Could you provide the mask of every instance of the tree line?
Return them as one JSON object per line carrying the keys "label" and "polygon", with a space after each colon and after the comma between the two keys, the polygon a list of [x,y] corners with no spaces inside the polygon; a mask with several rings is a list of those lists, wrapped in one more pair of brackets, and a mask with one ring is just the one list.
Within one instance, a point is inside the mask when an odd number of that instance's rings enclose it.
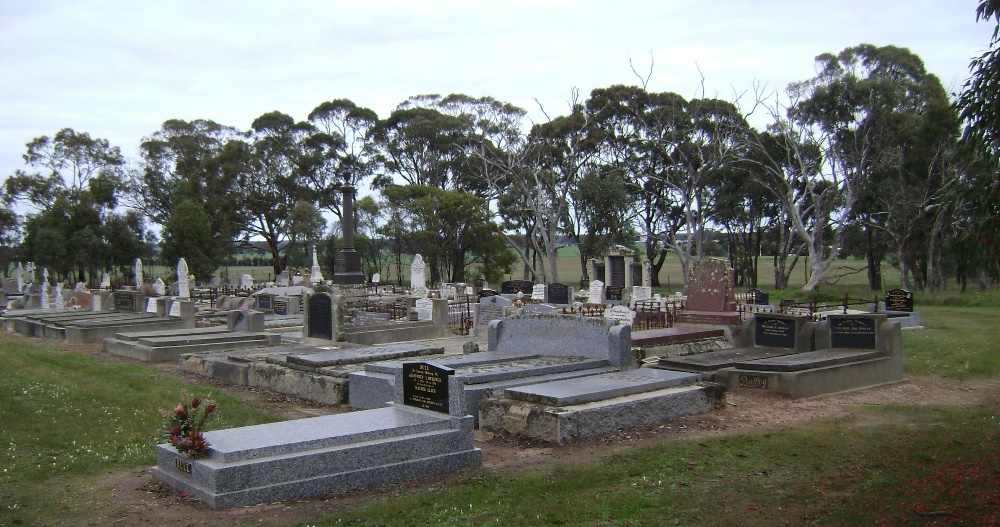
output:
{"label": "tree line", "polygon": [[[28,202],[36,211],[22,218],[8,210],[0,215],[0,264],[19,258],[83,280],[109,268],[124,268],[156,242],[147,225],[159,225],[161,257],[167,262],[183,256],[196,276],[209,276],[240,247],[264,247],[276,274],[307,245],[320,243],[332,268],[337,235],[328,233],[323,213],[342,218],[341,188],[368,185],[374,193],[356,202],[356,244],[368,273],[402,269],[403,255],[422,253],[434,281],[496,280],[520,264],[527,278],[550,283],[559,280],[556,251],[569,243],[579,248],[582,274],[587,278],[586,260],[612,244],[641,247],[656,278],[668,255],[679,258],[686,285],[692,264],[707,255],[712,233],[723,233],[725,251],[742,286],[758,287],[761,258],[774,264],[774,288],[784,289],[795,266],[806,261],[806,291],[829,279],[833,261],[846,255],[865,258],[870,288],[882,289],[883,261],[900,268],[903,287],[936,292],[951,278],[965,291],[969,281],[983,288],[998,279],[997,156],[976,133],[969,97],[976,75],[956,104],[918,56],[904,48],[863,44],[816,57],[817,74],[778,93],[743,94],[731,100],[650,91],[647,82],[594,89],[585,100],[574,90],[565,113],[531,124],[524,109],[489,97],[422,95],[408,98],[385,118],[344,98],[321,103],[302,122],[278,111],[259,116],[246,131],[206,120],[169,120],[142,141],[138,159],[130,162],[109,142],[69,129],[30,141],[24,159],[32,171],[18,171],[6,179],[1,196],[7,203]],[[747,119],[763,113],[769,125],[758,131]],[[980,16],[995,19],[996,9]]]}

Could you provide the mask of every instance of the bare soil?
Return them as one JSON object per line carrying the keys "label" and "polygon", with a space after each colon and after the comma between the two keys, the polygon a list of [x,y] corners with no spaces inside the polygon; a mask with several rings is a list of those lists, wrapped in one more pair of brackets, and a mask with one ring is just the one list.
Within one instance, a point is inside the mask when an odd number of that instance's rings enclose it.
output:
{"label": "bare soil", "polygon": [[[860,406],[895,404],[927,404],[969,406],[985,404],[1000,397],[1000,379],[961,382],[935,376],[910,377],[907,383],[795,401],[769,392],[741,391],[727,393],[724,407],[711,412],[618,431],[607,435],[564,445],[526,442],[477,431],[476,443],[483,453],[483,471],[511,472],[550,465],[583,463],[664,438],[703,438],[794,428],[850,415]],[[413,482],[289,502],[264,504],[228,510],[214,510],[199,502],[153,480],[147,467],[111,473],[94,481],[91,487],[77,490],[92,507],[68,513],[64,525],[195,526],[220,526],[260,524],[298,525],[323,515],[348,514],[351,507],[382,496],[441,489],[465,479],[474,478],[480,469],[470,469]],[[194,385],[214,385],[245,400],[291,419],[343,412],[344,408],[316,404],[264,390],[223,384],[183,372],[175,365],[156,365],[163,373],[181,378]],[[128,361],[96,349],[85,350],[108,361]]]}

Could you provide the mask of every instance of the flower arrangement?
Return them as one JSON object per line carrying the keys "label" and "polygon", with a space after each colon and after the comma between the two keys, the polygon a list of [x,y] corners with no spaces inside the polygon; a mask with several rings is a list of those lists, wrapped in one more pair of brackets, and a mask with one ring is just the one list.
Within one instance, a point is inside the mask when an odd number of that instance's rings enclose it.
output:
{"label": "flower arrangement", "polygon": [[218,404],[210,400],[203,405],[199,398],[194,397],[189,404],[180,403],[170,411],[160,411],[164,418],[160,435],[186,457],[195,458],[202,454],[210,445],[203,436],[203,428],[209,416],[213,414]]}

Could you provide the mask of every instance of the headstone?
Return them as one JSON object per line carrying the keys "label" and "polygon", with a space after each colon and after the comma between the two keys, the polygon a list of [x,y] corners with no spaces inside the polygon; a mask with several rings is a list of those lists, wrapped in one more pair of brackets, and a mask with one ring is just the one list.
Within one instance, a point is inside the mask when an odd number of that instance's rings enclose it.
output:
{"label": "headstone", "polygon": [[711,259],[706,259],[695,262],[691,275],[689,290],[687,296],[686,309],[692,311],[712,311],[716,312],[733,311],[735,307],[735,297],[733,286],[732,272],[726,261]]}
{"label": "headstone", "polygon": [[531,298],[533,300],[542,301],[546,301],[545,296],[546,288],[545,284],[538,283],[534,285],[532,289]]}
{"label": "headstone", "polygon": [[65,301],[63,297],[62,283],[60,282],[56,284],[55,291],[55,308],[60,310],[64,309],[65,305]]}
{"label": "headstone", "polygon": [[618,286],[606,286],[605,289],[605,295],[607,300],[611,300],[620,301],[624,299],[624,287]]}
{"label": "headstone", "polygon": [[323,278],[319,264],[315,245],[311,248],[313,249],[312,256],[312,264],[310,276],[309,282],[314,284],[323,282]]}
{"label": "headstone", "polygon": [[784,348],[795,348],[795,334],[796,326],[795,321],[790,319],[774,318],[757,316],[755,319],[756,323],[755,330],[755,340],[754,344],[758,346]]}
{"label": "headstone", "polygon": [[168,316],[173,317],[181,317],[181,301],[177,300],[171,300],[169,305]]}
{"label": "headstone", "polygon": [[86,285],[82,282],[77,282],[77,283],[74,288],[73,292],[89,292],[89,290]]}
{"label": "headstone", "polygon": [[415,303],[415,309],[417,316],[417,320],[429,321],[433,319],[433,300],[428,298],[418,298]]}
{"label": "headstone", "polygon": [[595,304],[604,304],[604,283],[599,280],[593,280],[590,284],[588,303]]}
{"label": "headstone", "polygon": [[481,298],[480,300],[477,314],[476,327],[485,328],[492,321],[504,318],[504,308],[512,303],[511,301],[498,295]]}
{"label": "headstone", "polygon": [[473,296],[475,293],[474,287],[472,286],[466,286],[465,289],[465,296]]}
{"label": "headstone", "polygon": [[285,287],[289,286],[289,277],[287,272],[283,271],[278,274],[275,280],[275,284],[281,287]]}
{"label": "headstone", "polygon": [[747,291],[748,294],[754,305],[769,305],[769,294],[759,289],[754,288]]}
{"label": "headstone", "polygon": [[240,277],[239,284],[239,289],[252,289],[254,281],[252,276],[249,274],[244,274]]}
{"label": "headstone", "polygon": [[153,290],[157,296],[164,296],[166,293],[166,287],[162,279],[158,277],[153,283],[152,286]]}
{"label": "headstone", "polygon": [[354,326],[370,326],[384,324],[390,322],[391,318],[388,313],[384,313],[361,311],[356,311],[354,314]]}
{"label": "headstone", "polygon": [[427,297],[427,292],[425,276],[425,265],[422,256],[419,254],[415,254],[410,267],[410,281],[412,294],[417,297]]}
{"label": "headstone", "polygon": [[154,314],[158,313],[157,304],[157,299],[149,296],[146,300],[145,312]]}
{"label": "headstone", "polygon": [[526,280],[511,280],[509,286],[513,292],[512,294],[522,293],[526,295],[531,294],[532,290],[534,286],[534,282]]}
{"label": "headstone", "polygon": [[831,347],[836,348],[876,349],[876,323],[874,318],[869,316],[839,316],[828,318],[830,331]]}
{"label": "headstone", "polygon": [[457,298],[457,288],[453,285],[449,285],[442,287],[442,297],[447,299],[452,300]]}
{"label": "headstone", "polygon": [[48,281],[48,272],[46,267],[43,271],[43,281],[39,290],[40,296],[40,309],[50,309],[50,287]]}
{"label": "headstone", "polygon": [[106,289],[104,290],[110,289],[111,285],[110,276],[107,272],[103,273],[100,285],[100,289]]}
{"label": "headstone", "polygon": [[372,283],[379,284],[381,281],[380,273],[374,273],[372,276]]}
{"label": "headstone", "polygon": [[133,265],[134,279],[135,286],[137,290],[140,288],[143,282],[143,268],[141,260],[138,258],[136,258]]}
{"label": "headstone", "polygon": [[449,400],[449,377],[455,373],[454,369],[427,363],[404,363],[402,367],[403,391],[403,404],[406,405],[448,414],[450,409]]}
{"label": "headstone", "polygon": [[512,281],[501,281],[500,285],[499,294],[515,294],[516,292],[512,287]]}
{"label": "headstone", "polygon": [[913,312],[913,293],[903,289],[893,289],[885,292],[885,304],[886,310],[890,311]]}
{"label": "headstone", "polygon": [[566,284],[558,283],[552,283],[547,286],[547,301],[550,303],[560,305],[566,305],[571,303],[569,288]]}
{"label": "headstone", "polygon": [[633,303],[652,299],[652,288],[647,286],[633,286],[632,291],[632,301]]}
{"label": "headstone", "polygon": [[288,297],[275,297],[273,304],[273,310],[276,315],[289,315],[289,308]]}
{"label": "headstone", "polygon": [[113,306],[116,311],[131,312],[136,312],[136,303],[138,296],[136,292],[132,291],[115,291],[113,294]]}
{"label": "headstone", "polygon": [[256,296],[256,306],[258,310],[265,311],[272,311],[273,305],[274,295],[268,294],[261,294]]}
{"label": "headstone", "polygon": [[309,338],[318,338],[330,340],[334,338],[332,297],[327,293],[318,293],[313,295],[309,298],[308,331]]}
{"label": "headstone", "polygon": [[617,324],[626,325],[630,325],[633,323],[635,316],[635,312],[623,305],[616,305],[604,311],[604,318],[615,321]]}
{"label": "headstone", "polygon": [[484,288],[477,294],[480,299],[488,297],[495,296],[499,295],[500,294],[496,291],[488,288]]}
{"label": "headstone", "polygon": [[184,258],[180,258],[177,264],[176,270],[178,283],[178,289],[177,296],[182,299],[189,299],[190,295],[188,279],[189,271],[188,265]]}
{"label": "headstone", "polygon": [[610,266],[610,275],[608,278],[608,287],[625,287],[625,275],[626,271],[625,266],[625,260],[623,256],[609,256],[607,260]]}
{"label": "headstone", "polygon": [[23,291],[25,283],[25,273],[20,262],[18,262],[17,270],[16,268],[15,273],[15,277],[17,288],[17,292],[19,293]]}

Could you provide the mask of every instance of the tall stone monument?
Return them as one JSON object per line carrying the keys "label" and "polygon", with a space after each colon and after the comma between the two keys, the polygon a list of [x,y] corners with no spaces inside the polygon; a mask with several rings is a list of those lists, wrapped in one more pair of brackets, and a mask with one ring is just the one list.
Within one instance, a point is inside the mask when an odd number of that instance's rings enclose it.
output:
{"label": "tall stone monument", "polygon": [[181,299],[190,299],[189,283],[188,280],[189,270],[188,266],[184,258],[180,258],[178,262],[176,270],[178,283],[177,296]]}
{"label": "tall stone monument", "polygon": [[410,266],[410,277],[411,289],[413,296],[422,298],[427,296],[428,291],[426,286],[425,271],[425,266],[421,254],[415,254]]}
{"label": "tall stone monument", "polygon": [[137,257],[134,262],[134,267],[135,287],[138,291],[141,287],[143,282],[143,268],[141,260]]}
{"label": "tall stone monument", "polygon": [[319,264],[315,244],[312,247],[312,264],[309,281],[313,284],[320,283],[323,281],[323,276]]}
{"label": "tall stone monument", "polygon": [[342,226],[344,245],[338,258],[338,265],[333,277],[333,283],[338,284],[365,284],[365,276],[361,269],[361,258],[354,248],[354,214],[353,207],[356,190],[352,185],[346,185],[342,187],[343,201],[343,211]]}

